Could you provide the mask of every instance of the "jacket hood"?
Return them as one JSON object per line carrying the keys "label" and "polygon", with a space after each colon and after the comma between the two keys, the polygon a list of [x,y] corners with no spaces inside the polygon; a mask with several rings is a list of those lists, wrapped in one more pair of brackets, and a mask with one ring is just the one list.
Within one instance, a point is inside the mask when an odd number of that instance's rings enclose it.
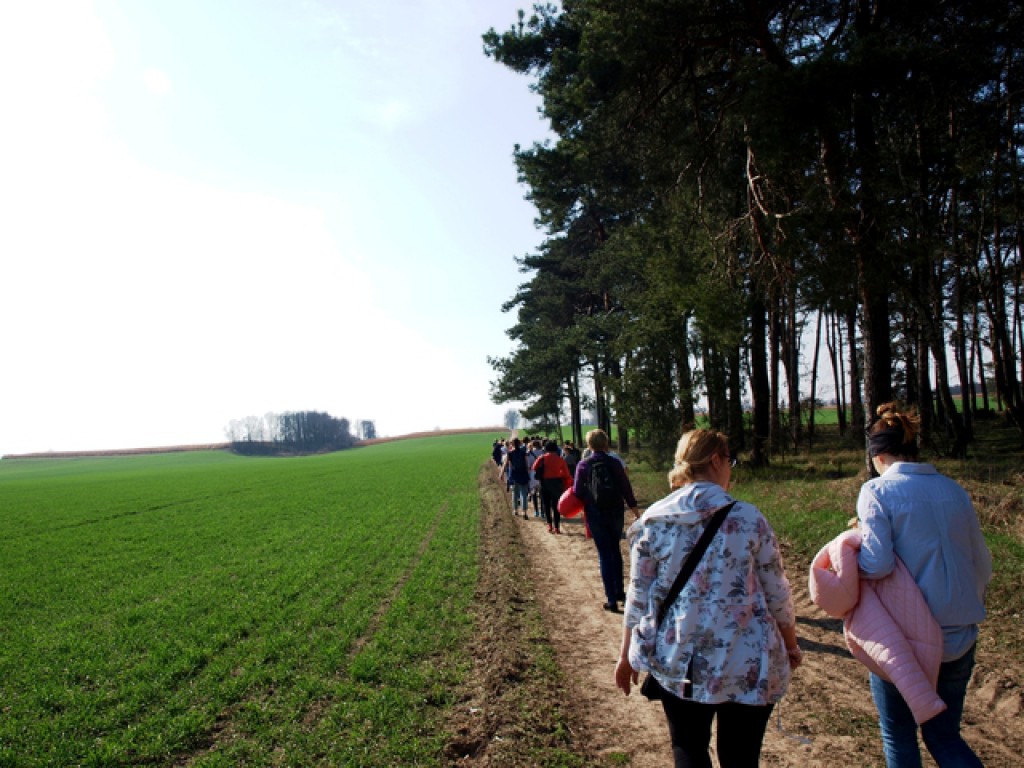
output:
{"label": "jacket hood", "polygon": [[654,504],[645,511],[642,518],[648,521],[664,518],[671,518],[685,524],[693,524],[708,516],[711,512],[733,500],[726,490],[717,484],[709,481],[696,481],[676,490]]}

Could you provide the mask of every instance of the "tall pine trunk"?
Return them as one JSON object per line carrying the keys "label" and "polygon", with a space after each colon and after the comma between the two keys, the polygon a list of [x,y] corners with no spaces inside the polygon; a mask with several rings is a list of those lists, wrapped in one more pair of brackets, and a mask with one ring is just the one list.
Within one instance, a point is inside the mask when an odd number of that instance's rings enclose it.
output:
{"label": "tall pine trunk", "polygon": [[690,313],[685,313],[682,319],[682,328],[675,350],[675,365],[678,384],[681,424],[680,433],[692,429],[695,425],[696,418],[693,391],[693,376],[690,363],[689,342],[689,331]]}
{"label": "tall pine trunk", "polygon": [[817,318],[815,336],[815,345],[812,360],[809,401],[808,408],[808,451],[812,450],[815,433],[816,396],[820,354],[821,338],[821,328],[823,312],[819,308]]}
{"label": "tall pine trunk", "polygon": [[847,421],[845,387],[842,358],[842,337],[838,314],[830,310],[828,316],[828,323],[826,337],[826,343],[833,375],[838,431],[840,436],[846,436]]}
{"label": "tall pine trunk", "polygon": [[782,359],[787,381],[789,420],[789,440],[794,450],[798,450],[802,437],[802,424],[800,402],[800,388],[799,355],[800,335],[797,319],[795,286],[791,285],[787,288],[781,342]]}
{"label": "tall pine trunk", "polygon": [[708,406],[708,415],[711,428],[717,430],[725,430],[728,417],[728,406],[726,389],[727,377],[724,365],[723,355],[711,344],[704,342],[704,367]]}
{"label": "tall pine trunk", "polygon": [[743,413],[743,397],[741,359],[740,349],[737,344],[728,351],[728,380],[729,384],[728,405],[728,433],[730,441],[730,446],[734,455],[745,448]]}
{"label": "tall pine trunk", "polygon": [[766,336],[767,332],[766,311],[763,300],[757,298],[752,301],[750,313],[751,341],[751,359],[752,423],[753,433],[751,463],[755,466],[766,466],[769,462],[768,446],[770,435],[771,386],[766,346]]}
{"label": "tall pine trunk", "polygon": [[862,429],[865,425],[866,419],[862,395],[862,380],[860,356],[857,341],[857,331],[858,323],[856,306],[851,306],[848,310],[846,316],[849,363],[850,407],[850,423],[853,428],[851,434],[855,444],[861,444],[865,441]]}
{"label": "tall pine trunk", "polygon": [[968,353],[968,328],[966,318],[967,308],[963,299],[964,292],[961,278],[958,274],[953,276],[954,283],[953,290],[953,301],[955,320],[955,329],[952,339],[958,378],[960,383],[961,410],[968,441],[973,438],[976,403],[974,396],[974,390]]}
{"label": "tall pine trunk", "polygon": [[777,296],[773,296],[768,315],[769,328],[770,392],[769,431],[770,443],[772,454],[781,451],[781,435],[782,431],[780,405],[780,334],[781,322],[779,316],[779,304]]}

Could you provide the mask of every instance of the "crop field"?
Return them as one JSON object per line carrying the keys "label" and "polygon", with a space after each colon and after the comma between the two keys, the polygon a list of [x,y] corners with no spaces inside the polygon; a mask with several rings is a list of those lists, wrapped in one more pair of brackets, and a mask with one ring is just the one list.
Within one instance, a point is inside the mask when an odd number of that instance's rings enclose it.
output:
{"label": "crop field", "polygon": [[103,458],[0,461],[0,766],[257,765],[437,765],[446,739],[443,712],[468,663],[458,652],[468,632],[477,568],[478,512],[477,470],[489,451],[490,436],[462,435],[387,443],[334,454],[296,458],[242,458],[220,451]]}

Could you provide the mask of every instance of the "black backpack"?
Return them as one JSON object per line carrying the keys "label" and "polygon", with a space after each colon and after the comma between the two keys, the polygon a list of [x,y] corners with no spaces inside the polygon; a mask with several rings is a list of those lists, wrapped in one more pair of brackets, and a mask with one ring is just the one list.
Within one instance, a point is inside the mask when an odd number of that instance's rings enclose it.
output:
{"label": "black backpack", "polygon": [[509,452],[508,456],[511,473],[511,478],[513,483],[525,484],[529,482],[529,469],[525,447],[520,447]]}
{"label": "black backpack", "polygon": [[599,459],[595,457],[588,461],[590,471],[589,488],[593,502],[599,512],[615,513],[622,510],[624,502],[616,477],[610,464],[614,460],[606,457]]}

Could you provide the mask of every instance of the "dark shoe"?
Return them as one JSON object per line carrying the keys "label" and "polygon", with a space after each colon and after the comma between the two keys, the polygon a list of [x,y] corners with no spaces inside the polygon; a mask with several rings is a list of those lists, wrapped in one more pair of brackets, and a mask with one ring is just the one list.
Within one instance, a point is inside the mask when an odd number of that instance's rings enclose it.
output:
{"label": "dark shoe", "polygon": [[559,534],[560,535],[562,533],[560,529],[558,528],[556,528],[554,532],[555,534]]}
{"label": "dark shoe", "polygon": [[603,606],[604,610],[614,613],[618,613],[619,611],[617,603],[612,602],[610,603],[605,603]]}

